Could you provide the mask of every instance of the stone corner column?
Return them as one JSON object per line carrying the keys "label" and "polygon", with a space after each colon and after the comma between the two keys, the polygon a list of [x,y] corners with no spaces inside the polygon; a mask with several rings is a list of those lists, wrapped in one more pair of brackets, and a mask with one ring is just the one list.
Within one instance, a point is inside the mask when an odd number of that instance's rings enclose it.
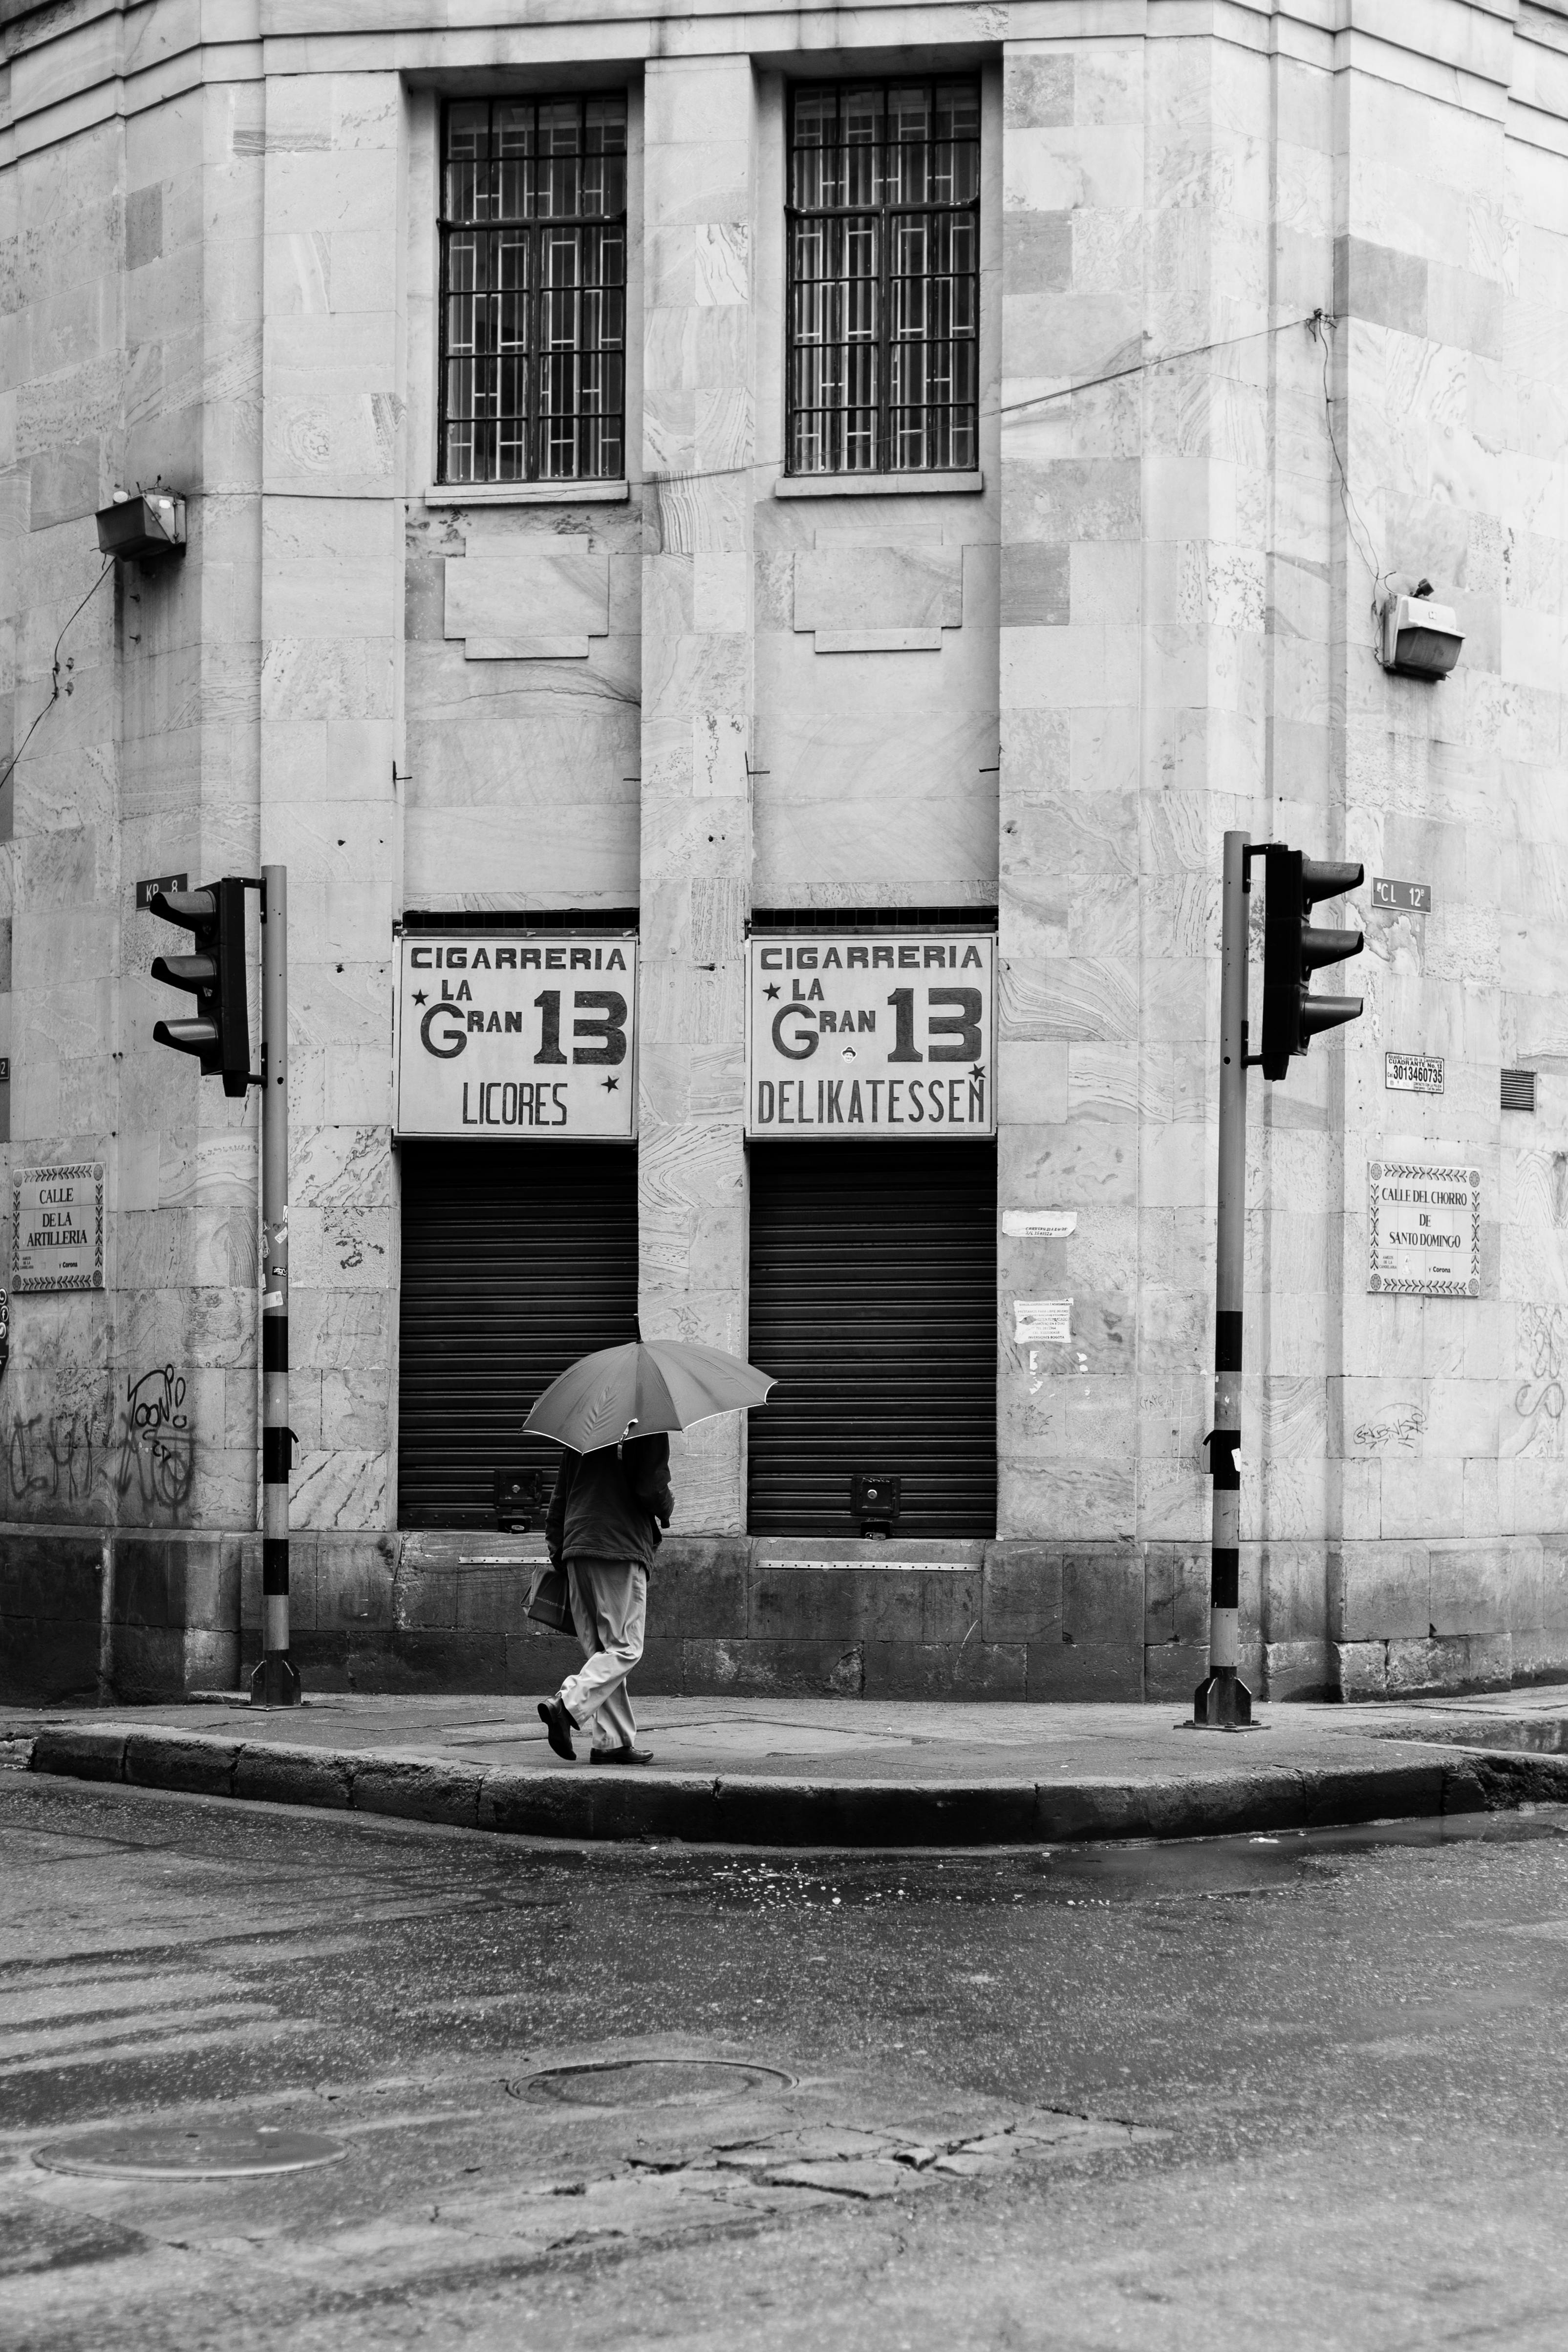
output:
{"label": "stone corner column", "polygon": [[[753,712],[752,525],[754,435],[752,387],[755,97],[751,60],[744,56],[653,61],[647,71],[645,173],[645,520],[640,907],[643,969],[639,1082],[640,1315],[646,1338],[676,1337],[745,1352],[747,1216],[744,1145],[744,924],[750,903],[752,835],[749,762]],[[744,1424],[739,1414],[701,1425],[674,1469],[679,1528],[733,1533],[745,1528]]]}

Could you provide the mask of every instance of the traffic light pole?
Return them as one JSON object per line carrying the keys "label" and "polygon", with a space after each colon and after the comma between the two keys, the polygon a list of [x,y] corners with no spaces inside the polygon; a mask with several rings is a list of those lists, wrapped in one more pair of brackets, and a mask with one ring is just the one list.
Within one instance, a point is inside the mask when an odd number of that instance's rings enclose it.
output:
{"label": "traffic light pole", "polygon": [[262,1156],[263,1601],[263,1656],[251,1679],[250,1704],[271,1707],[300,1705],[300,1678],[289,1656],[289,1476],[293,1434],[289,1425],[289,1171],[287,983],[287,869],[279,864],[262,867]]}
{"label": "traffic light pole", "polygon": [[1209,1673],[1194,1694],[1194,1726],[1238,1732],[1251,1727],[1251,1696],[1239,1675],[1239,1535],[1241,1400],[1246,1202],[1248,911],[1250,835],[1228,830],[1224,836],[1221,1021],[1217,1210],[1215,1423],[1207,1441],[1213,1483]]}

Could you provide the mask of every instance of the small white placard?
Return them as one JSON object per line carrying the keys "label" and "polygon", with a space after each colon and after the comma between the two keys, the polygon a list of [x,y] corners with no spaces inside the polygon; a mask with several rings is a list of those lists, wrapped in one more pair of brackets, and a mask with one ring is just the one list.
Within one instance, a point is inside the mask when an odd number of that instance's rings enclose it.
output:
{"label": "small white placard", "polygon": [[1072,1211],[1037,1209],[1009,1209],[1003,1212],[1002,1223],[1004,1234],[1011,1238],[1062,1238],[1071,1234],[1076,1231],[1077,1213]]}
{"label": "small white placard", "polygon": [[1368,1290],[1374,1293],[1477,1297],[1480,1290],[1480,1171],[1473,1167],[1375,1161],[1369,1166]]}
{"label": "small white placard", "polygon": [[1390,1051],[1385,1053],[1385,1089],[1441,1095],[1445,1090],[1445,1060],[1438,1056]]}
{"label": "small white placard", "polygon": [[1071,1339],[1071,1298],[1037,1300],[1015,1299],[1015,1344],[1067,1343]]}

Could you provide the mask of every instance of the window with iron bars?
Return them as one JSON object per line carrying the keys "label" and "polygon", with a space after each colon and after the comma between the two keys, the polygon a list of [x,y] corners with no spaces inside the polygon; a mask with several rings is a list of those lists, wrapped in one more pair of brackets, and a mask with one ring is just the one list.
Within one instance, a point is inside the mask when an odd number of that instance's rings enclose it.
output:
{"label": "window with iron bars", "polygon": [[976,81],[798,87],[792,95],[788,201],[787,470],[794,475],[973,468],[977,466],[980,97]]}
{"label": "window with iron bars", "polygon": [[448,103],[445,110],[441,194],[440,479],[447,483],[619,478],[624,474],[626,217],[626,110],[624,96],[541,100],[507,99]]}

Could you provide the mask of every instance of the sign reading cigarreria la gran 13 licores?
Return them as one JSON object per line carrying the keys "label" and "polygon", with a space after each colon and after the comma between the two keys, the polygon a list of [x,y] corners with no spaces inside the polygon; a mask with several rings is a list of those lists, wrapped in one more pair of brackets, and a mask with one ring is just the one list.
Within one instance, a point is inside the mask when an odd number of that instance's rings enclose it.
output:
{"label": "sign reading cigarreria la gran 13 licores", "polygon": [[637,939],[632,935],[471,933],[405,934],[399,942],[396,1008],[397,1131],[400,1135],[545,1139],[628,1139],[636,1134]]}
{"label": "sign reading cigarreria la gran 13 licores", "polygon": [[750,940],[747,1134],[762,1138],[978,1138],[994,1133],[994,938],[987,934],[758,933]]}

